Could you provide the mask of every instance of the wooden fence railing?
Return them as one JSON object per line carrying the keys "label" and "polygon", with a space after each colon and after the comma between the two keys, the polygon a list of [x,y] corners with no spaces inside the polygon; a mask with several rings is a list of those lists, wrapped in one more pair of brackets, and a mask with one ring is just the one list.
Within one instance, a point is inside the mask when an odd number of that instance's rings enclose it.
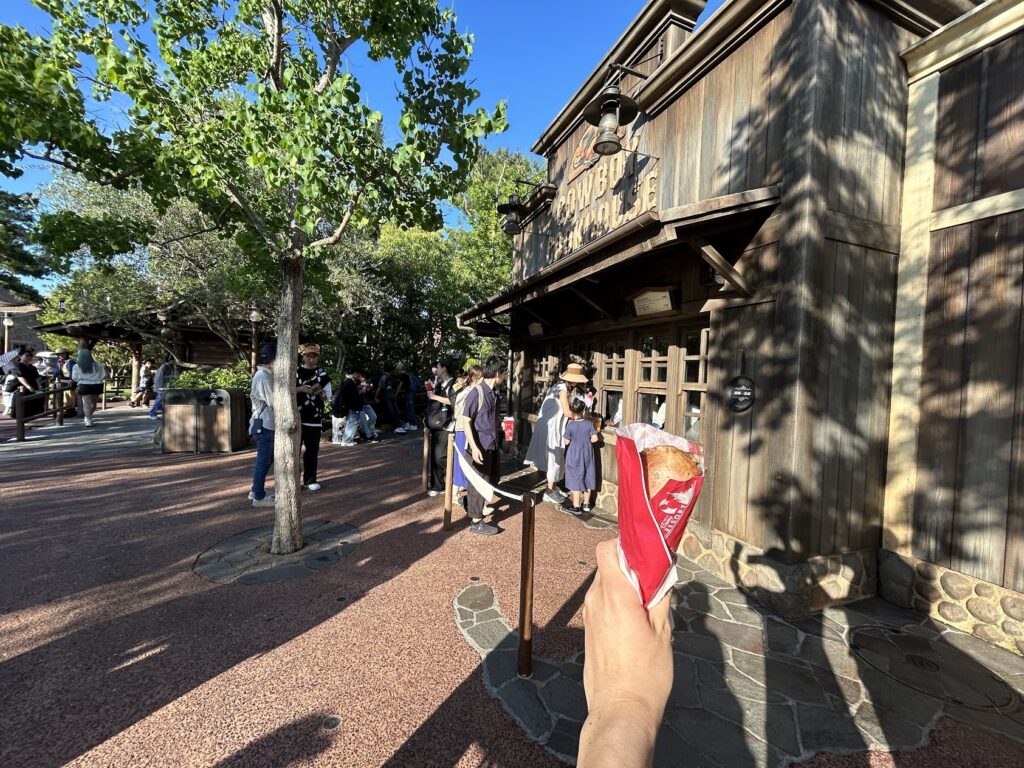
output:
{"label": "wooden fence railing", "polygon": [[[64,412],[65,408],[64,401],[65,394],[70,388],[69,384],[62,382],[50,388],[29,394],[19,392],[14,394],[13,403],[16,422],[16,441],[25,441],[25,423],[31,421],[48,416],[53,416],[57,425],[63,426]],[[44,400],[44,410],[39,413],[29,416],[25,416],[25,403],[37,400]]]}

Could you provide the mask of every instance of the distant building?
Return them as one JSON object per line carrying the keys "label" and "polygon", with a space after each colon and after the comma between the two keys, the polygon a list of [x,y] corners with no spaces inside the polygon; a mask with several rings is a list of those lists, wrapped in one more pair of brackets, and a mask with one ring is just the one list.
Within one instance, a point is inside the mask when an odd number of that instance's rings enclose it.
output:
{"label": "distant building", "polygon": [[[547,184],[507,206],[506,231],[515,235],[514,286],[460,315],[460,322],[488,335],[508,334],[513,355],[512,404],[520,442],[528,442],[540,400],[555,374],[572,360],[588,367],[603,416],[656,425],[702,444],[710,474],[681,548],[685,554],[786,616],[797,616],[876,593],[1024,654],[1024,106],[1024,0],[730,0],[694,34],[700,0],[651,0],[532,148],[547,159]],[[599,502],[604,511],[616,512],[615,429],[603,429]],[[747,379],[748,409],[735,399],[737,379]]]}
{"label": "distant building", "polygon": [[28,304],[7,290],[0,289],[0,320],[3,324],[3,344],[5,352],[20,346],[30,346],[38,350],[43,349],[44,344],[38,333],[33,327],[37,322],[37,317],[40,307],[33,304]]}

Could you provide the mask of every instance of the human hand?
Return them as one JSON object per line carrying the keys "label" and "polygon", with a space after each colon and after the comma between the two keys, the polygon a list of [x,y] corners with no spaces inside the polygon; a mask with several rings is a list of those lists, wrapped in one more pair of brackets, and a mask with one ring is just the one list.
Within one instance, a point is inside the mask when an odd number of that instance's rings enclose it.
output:
{"label": "human hand", "polygon": [[478,464],[482,464],[483,460],[482,453],[479,448],[475,446],[471,446],[471,452],[474,462]]}
{"label": "human hand", "polygon": [[645,610],[636,591],[620,570],[615,541],[605,541],[596,546],[597,573],[584,601],[585,645],[584,685],[590,714],[582,732],[579,767],[584,768],[600,765],[649,765],[656,736],[672,684],[673,672],[668,596],[649,611]]}

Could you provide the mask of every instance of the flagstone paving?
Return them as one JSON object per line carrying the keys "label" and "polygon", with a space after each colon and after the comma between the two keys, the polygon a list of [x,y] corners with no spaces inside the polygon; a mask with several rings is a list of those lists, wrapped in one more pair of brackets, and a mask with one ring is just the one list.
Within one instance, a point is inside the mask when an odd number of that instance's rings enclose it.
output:
{"label": "flagstone paving", "polygon": [[[743,593],[688,561],[680,560],[673,600],[675,678],[655,753],[655,766],[761,767],[772,768],[803,762],[817,754],[909,749],[927,744],[933,729],[945,717],[1000,734],[1021,745],[1018,758],[1024,762],[1024,659],[877,598],[827,610],[819,616],[799,621],[784,621],[748,599]],[[516,634],[499,612],[494,591],[484,583],[462,589],[454,602],[456,620],[466,641],[482,657],[486,684],[528,736],[564,762],[575,763],[580,729],[587,712],[582,683],[582,652],[561,663],[537,657],[530,680],[516,676]]]}

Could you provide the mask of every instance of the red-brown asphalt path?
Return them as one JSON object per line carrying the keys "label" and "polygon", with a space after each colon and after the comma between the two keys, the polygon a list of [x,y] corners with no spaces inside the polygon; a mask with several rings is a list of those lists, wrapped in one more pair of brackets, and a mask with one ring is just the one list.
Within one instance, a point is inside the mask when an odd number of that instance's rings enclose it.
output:
{"label": "red-brown asphalt path", "polygon": [[[473,575],[495,588],[504,616],[517,619],[521,517],[498,509],[503,534],[491,538],[470,534],[461,520],[449,534],[440,529],[440,498],[428,498],[419,490],[421,439],[412,437],[348,449],[324,444],[320,464],[321,492],[304,492],[304,517],[348,522],[361,528],[362,544],[337,566],[305,579],[259,586],[216,586],[192,574],[193,559],[209,545],[241,531],[271,522],[271,510],[252,509],[246,500],[254,453],[192,456],[179,454],[81,458],[58,466],[4,456],[4,493],[0,503],[0,734],[1,766],[284,766],[553,766],[559,763],[528,739],[484,687],[478,655],[462,640],[453,618],[452,600]],[[562,659],[583,648],[580,607],[596,544],[611,532],[586,529],[579,521],[543,505],[537,514],[536,652]],[[320,730],[325,716],[339,715],[343,723],[333,735]]]}

